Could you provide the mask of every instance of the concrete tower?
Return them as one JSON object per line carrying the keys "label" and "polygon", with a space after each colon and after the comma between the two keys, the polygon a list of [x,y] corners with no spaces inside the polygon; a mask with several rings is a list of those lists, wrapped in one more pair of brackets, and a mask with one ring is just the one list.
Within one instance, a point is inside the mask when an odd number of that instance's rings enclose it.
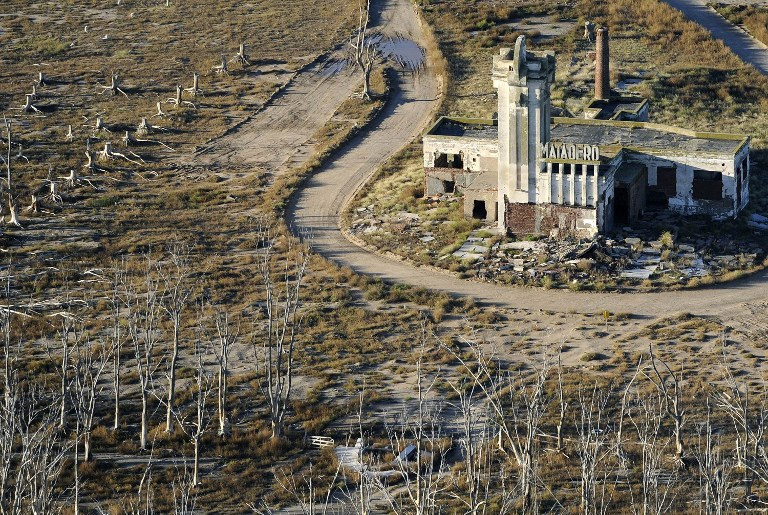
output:
{"label": "concrete tower", "polygon": [[505,216],[507,203],[535,203],[537,199],[537,175],[540,167],[539,150],[541,144],[549,141],[551,120],[550,88],[555,76],[555,58],[553,52],[527,52],[525,36],[519,36],[514,49],[503,48],[493,62],[493,81],[498,97],[499,160],[498,167],[499,227],[506,230]]}

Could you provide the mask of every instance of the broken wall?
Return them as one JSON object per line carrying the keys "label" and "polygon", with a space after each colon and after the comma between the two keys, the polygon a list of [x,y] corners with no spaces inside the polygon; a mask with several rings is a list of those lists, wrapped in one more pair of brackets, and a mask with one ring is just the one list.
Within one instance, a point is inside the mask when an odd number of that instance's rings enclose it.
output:
{"label": "broken wall", "polygon": [[557,237],[591,237],[598,233],[598,210],[594,208],[588,208],[549,204],[533,204],[511,203],[507,202],[505,208],[505,224],[509,231],[516,235],[540,235],[549,236],[555,232]]}
{"label": "broken wall", "polygon": [[[675,167],[674,196],[668,196],[669,209],[684,214],[706,214],[716,217],[735,217],[739,210],[744,207],[745,202],[737,202],[737,190],[741,190],[739,196],[743,198],[745,183],[739,178],[741,185],[737,185],[737,178],[734,172],[738,169],[734,156],[710,157],[691,155],[660,154],[653,155],[636,152],[625,152],[626,161],[645,165],[648,170],[648,188],[665,190],[671,194],[670,185],[666,185],[658,173],[659,168]],[[719,175],[722,179],[721,195],[719,199],[707,198],[701,192],[711,192],[712,184],[697,184],[694,189],[694,181],[697,176],[697,170]],[[707,176],[716,177],[708,173]]]}

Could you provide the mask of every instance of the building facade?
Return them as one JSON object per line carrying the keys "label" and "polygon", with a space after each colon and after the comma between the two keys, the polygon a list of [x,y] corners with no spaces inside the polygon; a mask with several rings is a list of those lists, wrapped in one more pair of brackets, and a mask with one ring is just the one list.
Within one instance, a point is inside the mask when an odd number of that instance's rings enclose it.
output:
{"label": "building facade", "polygon": [[502,230],[518,234],[589,237],[617,226],[629,225],[648,209],[669,209],[685,214],[707,214],[717,219],[736,216],[749,199],[749,138],[741,135],[698,132],[648,122],[648,102],[643,99],[611,95],[608,86],[608,31],[598,30],[596,98],[586,107],[583,118],[552,117],[550,91],[555,75],[555,55],[551,52],[527,52],[524,35],[518,38],[514,49],[503,49],[493,60],[493,83],[498,95],[498,116],[494,121],[443,117],[424,135],[425,194],[432,195],[451,193],[464,195],[465,215],[497,223]]}

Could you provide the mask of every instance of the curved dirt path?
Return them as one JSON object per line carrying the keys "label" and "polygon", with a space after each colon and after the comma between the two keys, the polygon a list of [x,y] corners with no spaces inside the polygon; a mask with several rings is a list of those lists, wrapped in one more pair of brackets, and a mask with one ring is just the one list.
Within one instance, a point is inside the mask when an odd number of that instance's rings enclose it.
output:
{"label": "curved dirt path", "polygon": [[[233,166],[256,167],[263,168],[273,175],[277,175],[302,164],[314,154],[313,135],[329,121],[339,107],[362,83],[361,73],[347,62],[348,55],[345,47],[337,49],[307,65],[294,75],[282,90],[275,94],[256,115],[231,132],[208,143],[194,153],[179,160],[182,164],[224,168]],[[386,36],[394,37],[407,32],[408,20],[404,18],[402,10],[408,0],[395,2],[385,2],[372,17],[372,28]]]}
{"label": "curved dirt path", "polygon": [[300,165],[312,155],[312,144],[310,139],[333,115],[337,107],[353,93],[360,82],[352,69],[338,69],[338,62],[332,57],[314,63],[299,72],[287,85],[268,102],[261,112],[236,130],[211,142],[196,153],[191,159],[195,164],[206,166],[224,166],[239,165],[263,168],[276,175],[295,165]]}
{"label": "curved dirt path", "polygon": [[751,64],[764,75],[768,75],[768,49],[762,44],[743,30],[727,21],[712,8],[706,5],[705,0],[663,0],[668,4],[681,12],[687,17],[705,28],[717,39],[721,40],[740,58],[746,63]]}
{"label": "curved dirt path", "polygon": [[[356,137],[330,162],[313,175],[292,199],[285,218],[297,234],[311,234],[313,250],[329,259],[361,273],[388,281],[443,291],[455,295],[472,297],[481,302],[512,308],[557,311],[598,312],[606,310],[656,317],[684,311],[700,315],[717,315],[731,320],[747,312],[752,304],[763,305],[768,297],[768,270],[750,278],[722,285],[691,291],[633,294],[600,294],[512,287],[464,280],[432,269],[415,267],[368,251],[348,241],[339,229],[339,216],[347,202],[385,160],[414,139],[431,119],[438,95],[438,85],[432,65],[428,63],[420,74],[401,74],[390,101],[376,122]],[[407,36],[424,45],[424,36],[414,14],[410,14]],[[406,16],[411,9],[408,0],[396,0],[402,7],[396,11]]]}

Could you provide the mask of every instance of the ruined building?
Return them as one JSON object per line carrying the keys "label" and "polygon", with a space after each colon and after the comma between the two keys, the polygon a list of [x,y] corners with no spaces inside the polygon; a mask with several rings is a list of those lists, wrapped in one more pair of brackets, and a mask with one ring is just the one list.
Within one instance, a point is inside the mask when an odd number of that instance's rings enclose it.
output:
{"label": "ruined building", "polygon": [[425,194],[460,193],[464,197],[465,215],[497,223],[500,229],[517,234],[538,234],[558,236],[589,236],[634,222],[646,209],[669,209],[685,214],[708,214],[717,219],[736,216],[748,201],[750,139],[742,135],[710,133],[648,123],[648,101],[643,99],[610,94],[607,29],[597,30],[595,99],[588,105],[582,118],[552,117],[550,89],[555,77],[555,53],[526,51],[525,36],[518,37],[514,50],[505,48],[493,60],[493,81],[498,97],[498,117],[494,121],[443,117],[424,135]]}

